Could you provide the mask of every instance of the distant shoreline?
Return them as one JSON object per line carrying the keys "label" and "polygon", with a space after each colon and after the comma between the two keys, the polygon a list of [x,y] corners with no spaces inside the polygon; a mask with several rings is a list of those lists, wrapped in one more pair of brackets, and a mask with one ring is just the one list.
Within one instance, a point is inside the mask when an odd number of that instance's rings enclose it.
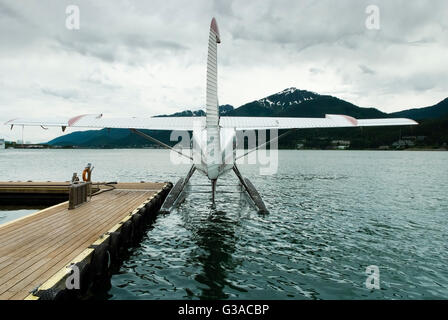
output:
{"label": "distant shoreline", "polygon": [[[26,147],[9,147],[5,149],[22,150],[49,150],[47,149],[56,150],[131,150],[129,149],[135,150],[139,149],[146,150],[144,149],[159,150],[165,150],[164,148],[138,147],[133,148],[131,147],[116,147],[118,148],[110,147],[75,147],[71,146],[65,147],[57,147],[37,145],[35,146],[29,145]],[[277,150],[284,150],[309,151],[391,151],[389,152],[396,151],[448,151],[448,148],[439,148],[423,147],[419,148],[413,147],[414,148],[398,149],[336,149],[329,149],[309,148],[295,149],[281,148]]]}

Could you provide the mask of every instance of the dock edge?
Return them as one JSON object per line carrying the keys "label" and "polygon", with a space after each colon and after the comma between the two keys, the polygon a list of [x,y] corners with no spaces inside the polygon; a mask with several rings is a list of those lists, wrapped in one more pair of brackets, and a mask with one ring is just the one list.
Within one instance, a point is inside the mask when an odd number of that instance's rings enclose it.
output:
{"label": "dock edge", "polygon": [[[165,199],[174,185],[170,182],[166,182],[162,189],[142,203],[108,231],[100,236],[99,238],[69,263],[57,272],[46,281],[32,291],[24,300],[64,300],[73,293],[75,296],[85,296],[92,284],[89,282],[89,288],[83,288],[82,286],[85,267],[91,265],[97,251],[101,254],[100,250],[106,246],[111,246],[111,235],[121,235],[124,229],[128,227],[135,229],[134,233],[151,224],[158,214],[161,207]],[[78,266],[80,270],[81,282],[81,289],[67,289],[66,284],[67,279],[70,275],[72,265]],[[133,240],[128,239],[124,244],[128,248],[135,244]],[[101,276],[110,278],[110,274],[103,274]],[[136,234],[136,238],[141,238],[141,234]],[[89,274],[89,280],[92,280],[92,275]],[[86,273],[91,273],[89,269]],[[115,251],[119,248],[113,248]]]}

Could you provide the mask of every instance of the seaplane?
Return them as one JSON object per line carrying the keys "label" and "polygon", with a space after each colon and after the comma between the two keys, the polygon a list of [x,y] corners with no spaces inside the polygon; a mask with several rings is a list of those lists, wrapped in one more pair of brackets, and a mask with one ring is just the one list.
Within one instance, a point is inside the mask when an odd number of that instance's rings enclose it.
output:
{"label": "seaplane", "polygon": [[[311,128],[365,127],[376,126],[396,126],[415,125],[419,123],[409,119],[401,118],[367,119],[358,119],[345,115],[327,115],[323,118],[256,117],[236,117],[220,116],[218,100],[218,60],[217,49],[221,39],[216,19],[214,17],[210,23],[206,75],[206,115],[202,117],[146,117],[110,118],[101,114],[85,114],[63,119],[31,119],[17,118],[6,122],[5,125],[18,126],[61,127],[64,132],[68,128],[126,128],[143,137],[175,151],[180,152],[172,147],[142,132],[141,130],[155,130],[184,131],[193,132],[192,137],[199,147],[195,153],[199,160],[194,161],[186,177],[179,179],[168,195],[161,209],[162,212],[170,212],[180,201],[182,193],[195,171],[202,172],[211,182],[212,203],[215,203],[216,186],[218,178],[229,171],[233,171],[238,178],[241,186],[257,208],[259,213],[267,213],[268,211],[261,197],[249,179],[243,177],[237,166],[235,152],[224,152],[230,148],[234,151],[238,147],[235,141],[238,132],[249,130],[272,130],[289,129],[293,130]],[[192,160],[192,156],[187,156]]]}

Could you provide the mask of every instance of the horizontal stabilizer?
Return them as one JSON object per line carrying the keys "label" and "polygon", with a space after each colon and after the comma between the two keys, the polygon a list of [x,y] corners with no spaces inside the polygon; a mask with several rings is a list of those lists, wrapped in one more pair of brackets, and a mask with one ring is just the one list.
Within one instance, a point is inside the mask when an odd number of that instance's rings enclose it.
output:
{"label": "horizontal stabilizer", "polygon": [[238,130],[281,129],[322,128],[354,127],[373,126],[388,126],[411,125],[419,124],[411,119],[398,118],[370,119],[360,120],[344,115],[326,115],[326,118],[299,118],[269,117],[221,117],[220,125],[225,128],[234,128]]}
{"label": "horizontal stabilizer", "polygon": [[[191,131],[197,128],[205,128],[206,124],[206,117],[159,117],[147,118],[143,117],[121,118],[109,118],[105,117],[101,114],[90,114],[73,117],[68,119],[43,119],[43,120],[19,118],[8,121],[4,125],[43,126],[47,127],[100,128],[115,128],[138,129],[163,130],[184,130]],[[352,127],[379,126],[390,126],[417,125],[418,123],[411,119],[399,118],[365,119],[356,119],[352,117],[344,115],[326,115],[326,118],[297,118],[275,117],[220,117],[219,126],[223,128],[234,128],[238,130],[286,129],[325,128]]]}
{"label": "horizontal stabilizer", "polygon": [[66,119],[31,119],[19,118],[11,120],[5,123],[5,125],[42,126],[48,127],[87,128],[111,128],[138,129],[161,130],[183,130],[192,131],[196,126],[202,129],[205,125],[205,117],[147,117],[111,118],[105,117],[101,114],[85,114]]}

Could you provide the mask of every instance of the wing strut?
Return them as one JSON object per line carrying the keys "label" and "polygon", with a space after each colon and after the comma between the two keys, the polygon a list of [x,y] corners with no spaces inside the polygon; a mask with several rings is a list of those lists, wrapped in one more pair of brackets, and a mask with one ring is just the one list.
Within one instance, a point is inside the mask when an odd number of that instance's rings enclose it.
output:
{"label": "wing strut", "polygon": [[298,130],[297,128],[295,129],[291,129],[285,132],[279,136],[264,143],[250,150],[244,154],[240,156],[235,158],[235,161],[246,156],[251,153],[272,142],[278,140],[283,137],[286,136],[295,131]]}

